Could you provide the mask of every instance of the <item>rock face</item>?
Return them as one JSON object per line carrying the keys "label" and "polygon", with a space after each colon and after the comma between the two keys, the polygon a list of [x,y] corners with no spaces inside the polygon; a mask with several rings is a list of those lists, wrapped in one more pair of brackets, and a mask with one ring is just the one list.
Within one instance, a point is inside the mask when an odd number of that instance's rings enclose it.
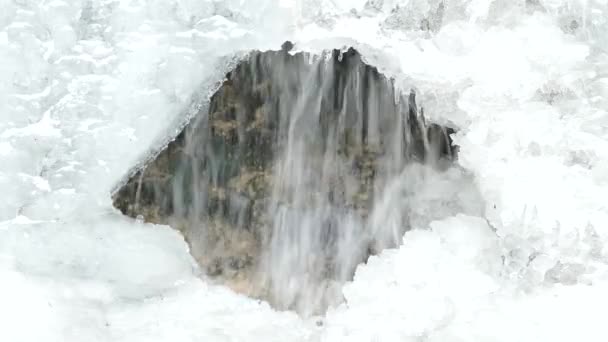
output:
{"label": "rock face", "polygon": [[141,215],[149,222],[170,225],[183,233],[191,248],[191,253],[208,275],[238,291],[267,300],[279,309],[294,309],[304,314],[320,312],[340,298],[339,289],[342,283],[352,277],[356,265],[383,248],[397,245],[407,227],[405,223],[396,231],[387,232],[371,220],[375,204],[390,183],[410,162],[437,164],[452,161],[454,153],[449,136],[452,131],[434,124],[427,125],[416,105],[414,92],[404,96],[396,94],[392,82],[372,67],[363,63],[358,52],[352,49],[345,52],[335,50],[320,58],[301,53],[292,55],[283,51],[254,52],[227,75],[223,85],[211,98],[208,113],[199,113],[179,135],[155,159],[134,175],[114,195],[114,206],[132,218]]}

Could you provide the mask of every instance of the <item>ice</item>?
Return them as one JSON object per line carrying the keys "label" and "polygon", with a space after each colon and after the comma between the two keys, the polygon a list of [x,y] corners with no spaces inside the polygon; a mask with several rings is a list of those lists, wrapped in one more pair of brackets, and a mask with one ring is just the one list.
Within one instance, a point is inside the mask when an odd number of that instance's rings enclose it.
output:
{"label": "ice", "polygon": [[[348,341],[604,341],[608,338],[602,313],[607,304],[608,185],[608,3],[604,0],[491,1],[445,0],[442,16],[433,10],[439,1],[192,1],[64,1],[0,0],[0,302],[0,336],[3,341]],[[457,215],[407,233],[401,248],[386,251],[359,268],[353,282],[343,288],[346,303],[330,310],[319,326],[292,313],[278,311],[200,279],[181,237],[168,227],[149,226],[123,218],[111,209],[109,192],[127,171],[171,135],[187,117],[191,98],[210,93],[230,65],[232,56],[254,49],[278,48],[287,39],[293,40],[297,49],[314,52],[352,44],[404,89],[416,87],[431,118],[458,125],[459,163],[472,174],[486,205],[480,217]],[[416,25],[432,15],[442,17],[439,26]]]}
{"label": "ice", "polygon": [[[324,335],[325,340],[382,341],[410,340],[415,341],[416,337],[427,336],[435,330],[440,330],[450,323],[463,308],[474,307],[501,287],[493,276],[499,272],[501,263],[498,240],[483,219],[459,215],[452,218],[432,223],[431,230],[417,230],[406,233],[403,246],[398,250],[390,250],[370,259],[367,265],[358,269],[353,282],[344,288],[347,305],[329,313],[327,318],[328,328]],[[361,320],[369,320],[368,324],[361,324]]]}
{"label": "ice", "polygon": [[[3,336],[16,341],[76,341],[84,339],[92,341],[164,341],[176,338],[186,341],[193,341],[202,338],[220,341],[259,335],[266,336],[265,340],[304,340],[315,331],[293,313],[280,313],[272,311],[268,305],[233,293],[227,289],[205,283],[197,278],[197,272],[182,237],[173,229],[132,222],[113,213],[106,213],[91,218],[80,217],[77,223],[33,221],[22,216],[0,227],[0,261],[3,283],[0,296],[5,304],[0,316],[10,329],[3,329]],[[236,322],[239,329],[233,331]]]}

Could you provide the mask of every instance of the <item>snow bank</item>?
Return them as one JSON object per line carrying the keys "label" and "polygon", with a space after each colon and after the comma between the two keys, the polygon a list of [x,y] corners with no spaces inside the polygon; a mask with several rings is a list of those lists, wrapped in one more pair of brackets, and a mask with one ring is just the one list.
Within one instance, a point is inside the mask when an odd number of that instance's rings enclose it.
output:
{"label": "snow bank", "polygon": [[482,301],[499,288],[495,275],[499,272],[501,263],[498,240],[483,219],[461,215],[432,223],[431,230],[413,230],[404,235],[404,244],[400,249],[384,251],[379,257],[371,257],[366,265],[358,269],[353,283],[344,287],[347,304],[327,314],[328,328],[325,332],[324,340],[381,341],[414,341],[418,337],[425,336],[450,324],[461,312]]}
{"label": "snow bank", "polygon": [[499,239],[482,218],[459,215],[454,217],[432,223],[430,230],[416,230],[405,233],[403,246],[397,250],[384,251],[379,257],[372,257],[368,264],[359,268],[352,283],[344,287],[346,304],[328,312],[322,337],[322,341],[487,341],[565,341],[582,338],[589,341],[603,341],[606,337],[600,311],[607,299],[605,282],[590,286],[558,286],[522,292],[514,289],[500,275],[504,271]]}
{"label": "snow bank", "polygon": [[[608,337],[598,312],[608,302],[606,297],[608,150],[608,14],[607,1],[405,0],[223,1],[6,1],[0,1],[0,263],[1,337],[7,341],[195,341],[282,340],[368,341],[415,340],[440,341],[604,341]],[[486,205],[484,218],[456,216],[406,234],[402,248],[385,252],[358,269],[354,282],[344,288],[346,303],[330,311],[321,327],[199,280],[182,239],[167,227],[151,227],[122,219],[110,207],[109,192],[127,170],[165,137],[188,115],[191,98],[212,90],[234,54],[254,48],[277,48],[285,39],[294,39],[297,49],[313,51],[353,44],[403,88],[416,87],[431,118],[460,127],[455,140],[461,146],[460,163],[473,173]]]}

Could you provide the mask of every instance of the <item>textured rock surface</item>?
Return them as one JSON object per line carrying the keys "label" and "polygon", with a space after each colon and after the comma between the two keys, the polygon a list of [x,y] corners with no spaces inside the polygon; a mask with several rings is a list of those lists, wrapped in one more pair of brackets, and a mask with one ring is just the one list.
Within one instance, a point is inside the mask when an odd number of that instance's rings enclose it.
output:
{"label": "textured rock surface", "polygon": [[207,273],[239,291],[268,300],[279,308],[314,311],[321,310],[332,302],[339,284],[351,277],[356,265],[380,249],[398,244],[400,233],[395,237],[381,236],[370,227],[369,219],[375,198],[406,165],[412,162],[423,162],[438,165],[454,157],[449,136],[450,130],[433,124],[427,125],[417,108],[414,93],[404,97],[396,94],[392,83],[374,68],[363,63],[359,54],[352,49],[342,53],[336,49],[326,56],[314,58],[304,53],[292,55],[284,51],[254,52],[227,75],[223,85],[211,98],[208,113],[199,113],[181,133],[155,159],[134,175],[114,196],[114,205],[125,214],[134,217],[141,215],[149,222],[169,225],[181,231],[190,245],[192,254]]}

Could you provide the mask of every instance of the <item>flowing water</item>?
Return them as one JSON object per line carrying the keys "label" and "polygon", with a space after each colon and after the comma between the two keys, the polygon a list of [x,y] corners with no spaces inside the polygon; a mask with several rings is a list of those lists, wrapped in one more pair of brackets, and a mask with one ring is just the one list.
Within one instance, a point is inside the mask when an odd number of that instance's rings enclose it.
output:
{"label": "flowing water", "polygon": [[251,296],[265,299],[278,309],[292,309],[304,315],[316,314],[341,301],[341,286],[352,277],[358,264],[384,249],[398,246],[405,231],[458,212],[481,213],[481,202],[469,176],[454,165],[456,153],[449,136],[454,129],[426,122],[414,92],[404,94],[395,89],[394,82],[363,62],[360,54],[352,49],[344,51],[332,50],[319,57],[305,53],[289,54],[287,45],[282,51],[253,52],[227,75],[221,87],[180,135],[114,194],[115,206],[131,217],[142,216],[146,221],[171,225],[183,233],[191,248],[191,253],[209,277]]}

